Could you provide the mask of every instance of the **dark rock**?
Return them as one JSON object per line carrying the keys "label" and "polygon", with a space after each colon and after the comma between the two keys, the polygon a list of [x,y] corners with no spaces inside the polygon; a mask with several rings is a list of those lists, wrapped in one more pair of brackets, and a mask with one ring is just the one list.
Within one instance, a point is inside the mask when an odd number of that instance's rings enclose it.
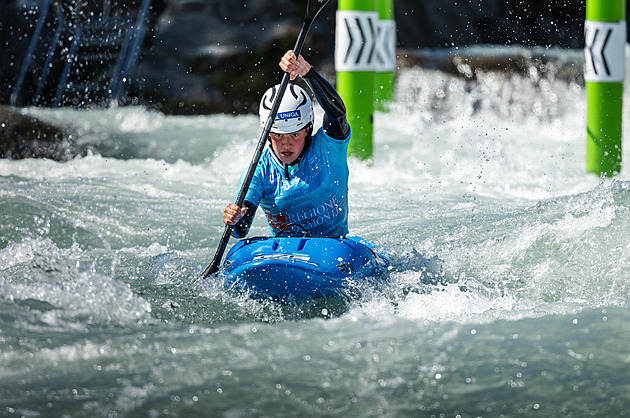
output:
{"label": "dark rock", "polygon": [[553,46],[567,48],[582,48],[584,43],[582,31],[585,14],[585,8],[583,0],[524,0],[514,1],[488,0],[463,0],[456,2],[445,2],[441,0],[424,0],[420,2],[412,0],[397,0],[395,4],[395,13],[398,29],[398,40],[401,47],[412,48],[446,48],[479,44],[489,44],[500,45],[519,44],[531,46]]}
{"label": "dark rock", "polygon": [[561,59],[554,55],[544,52],[540,48],[529,50],[524,49],[512,52],[505,50],[494,55],[482,54],[476,54],[470,51],[466,52],[459,52],[452,50],[435,51],[412,49],[399,49],[397,61],[400,69],[419,67],[438,70],[447,73],[472,81],[478,78],[479,74],[493,72],[524,76],[529,78],[535,83],[542,79],[554,79],[563,80],[569,83],[583,83],[583,72],[582,63],[575,59],[574,53],[571,57]]}
{"label": "dark rock", "polygon": [[25,115],[10,107],[0,106],[0,158],[16,159],[31,158],[46,158],[58,161],[66,161],[74,158],[77,154],[72,145],[61,130],[56,127],[31,116]]}

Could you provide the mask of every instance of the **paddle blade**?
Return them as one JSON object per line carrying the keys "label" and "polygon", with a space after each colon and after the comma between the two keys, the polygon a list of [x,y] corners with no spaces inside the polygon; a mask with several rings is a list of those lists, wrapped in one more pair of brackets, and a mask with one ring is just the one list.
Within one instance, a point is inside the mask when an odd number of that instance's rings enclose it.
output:
{"label": "paddle blade", "polygon": [[310,20],[314,20],[317,15],[324,7],[327,4],[329,0],[309,0],[307,6],[306,19]]}

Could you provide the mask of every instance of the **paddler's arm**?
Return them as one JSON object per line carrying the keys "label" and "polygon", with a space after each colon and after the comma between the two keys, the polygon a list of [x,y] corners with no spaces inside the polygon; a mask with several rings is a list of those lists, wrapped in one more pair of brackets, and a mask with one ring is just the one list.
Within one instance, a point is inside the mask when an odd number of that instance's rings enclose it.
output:
{"label": "paddler's arm", "polygon": [[346,109],[342,100],[336,91],[329,82],[322,77],[312,66],[306,75],[302,76],[312,91],[318,102],[325,112],[323,120],[323,128],[327,135],[335,139],[345,140],[350,133],[350,127],[346,115]]}
{"label": "paddler's arm", "polygon": [[346,109],[342,100],[332,85],[319,74],[301,55],[297,59],[293,51],[288,51],[283,57],[280,63],[280,67],[285,71],[289,73],[291,80],[295,79],[298,75],[302,77],[308,85],[318,102],[325,112],[323,123],[323,129],[330,137],[341,140],[345,140],[350,133],[350,127],[346,115]]}
{"label": "paddler's arm", "polygon": [[224,210],[223,218],[223,222],[230,225],[234,225],[233,236],[237,238],[244,238],[248,232],[256,212],[257,206],[246,200],[243,207],[239,208],[236,204],[232,203],[228,204]]}

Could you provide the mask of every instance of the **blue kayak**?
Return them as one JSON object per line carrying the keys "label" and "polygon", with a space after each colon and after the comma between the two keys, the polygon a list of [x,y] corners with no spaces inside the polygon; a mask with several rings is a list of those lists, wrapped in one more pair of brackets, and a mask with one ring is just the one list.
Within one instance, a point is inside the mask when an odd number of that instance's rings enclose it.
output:
{"label": "blue kayak", "polygon": [[364,283],[375,283],[384,279],[388,271],[389,261],[385,256],[376,252],[372,244],[359,238],[297,237],[255,237],[241,240],[230,249],[221,268],[218,273],[225,281],[226,286],[248,293],[253,298],[289,301],[324,298],[338,295],[350,286]]}

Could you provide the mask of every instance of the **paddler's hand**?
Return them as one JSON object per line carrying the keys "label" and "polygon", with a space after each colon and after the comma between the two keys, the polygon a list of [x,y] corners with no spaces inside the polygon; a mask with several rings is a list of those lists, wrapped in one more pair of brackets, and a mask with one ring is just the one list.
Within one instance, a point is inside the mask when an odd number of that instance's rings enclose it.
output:
{"label": "paddler's hand", "polygon": [[282,58],[279,64],[280,68],[284,71],[290,74],[290,79],[293,80],[298,76],[304,76],[311,70],[311,66],[302,56],[296,57],[295,53],[291,50],[288,50]]}
{"label": "paddler's hand", "polygon": [[247,211],[247,207],[240,208],[234,203],[229,203],[224,210],[223,219],[223,223],[230,225],[235,225],[244,215]]}

